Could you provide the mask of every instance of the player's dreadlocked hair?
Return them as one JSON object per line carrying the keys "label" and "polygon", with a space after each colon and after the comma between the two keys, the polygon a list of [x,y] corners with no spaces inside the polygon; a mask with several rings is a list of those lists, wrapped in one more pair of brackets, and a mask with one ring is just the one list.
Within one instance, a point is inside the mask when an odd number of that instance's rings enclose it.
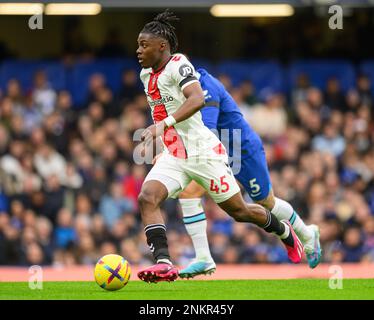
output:
{"label": "player's dreadlocked hair", "polygon": [[173,21],[177,21],[180,19],[175,16],[173,12],[172,12],[167,9],[162,13],[158,14],[153,20],[145,25],[141,33],[149,33],[154,34],[160,36],[168,41],[170,46],[171,54],[175,53],[178,47],[178,41],[175,32],[175,27],[170,23]]}

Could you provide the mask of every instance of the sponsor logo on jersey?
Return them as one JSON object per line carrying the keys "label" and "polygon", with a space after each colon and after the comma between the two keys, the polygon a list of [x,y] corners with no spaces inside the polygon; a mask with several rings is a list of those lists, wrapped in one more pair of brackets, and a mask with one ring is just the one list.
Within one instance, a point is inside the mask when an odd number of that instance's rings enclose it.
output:
{"label": "sponsor logo on jersey", "polygon": [[180,66],[179,71],[180,75],[185,78],[190,77],[194,75],[193,70],[193,68],[187,64],[182,64],[184,65]]}
{"label": "sponsor logo on jersey", "polygon": [[166,96],[159,99],[155,100],[150,100],[149,103],[150,107],[156,107],[154,106],[165,104],[174,100],[174,98],[170,96]]}

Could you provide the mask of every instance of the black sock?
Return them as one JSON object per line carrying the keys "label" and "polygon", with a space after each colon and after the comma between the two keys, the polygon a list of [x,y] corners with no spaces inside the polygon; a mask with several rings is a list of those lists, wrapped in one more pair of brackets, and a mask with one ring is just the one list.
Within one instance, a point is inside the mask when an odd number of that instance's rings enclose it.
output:
{"label": "black sock", "polygon": [[156,262],[161,259],[166,259],[170,261],[170,256],[169,254],[166,233],[166,229],[165,225],[161,224],[152,224],[146,226],[144,230],[147,238],[147,242],[149,246],[154,258]]}
{"label": "black sock", "polygon": [[[270,233],[274,233],[280,236],[281,236],[285,233],[286,229],[285,224],[279,221],[274,214],[273,215],[270,211],[266,210],[268,216],[266,224],[263,227],[264,230]],[[294,241],[290,230],[288,237],[284,239],[280,239],[287,245],[293,247],[294,245]]]}

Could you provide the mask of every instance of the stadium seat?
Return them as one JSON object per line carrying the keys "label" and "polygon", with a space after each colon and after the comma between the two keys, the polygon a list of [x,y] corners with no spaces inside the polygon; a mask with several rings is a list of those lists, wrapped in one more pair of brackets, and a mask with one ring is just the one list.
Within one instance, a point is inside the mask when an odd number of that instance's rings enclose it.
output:
{"label": "stadium seat", "polygon": [[245,80],[251,80],[257,92],[259,92],[263,89],[268,88],[279,91],[283,91],[283,72],[281,66],[277,63],[273,61],[250,61],[246,60],[242,61],[232,60],[227,60],[217,66],[216,73],[215,75],[225,74],[230,76],[235,87]]}
{"label": "stadium seat", "polygon": [[62,63],[58,61],[32,60],[9,60],[3,62],[0,67],[0,86],[3,90],[6,89],[7,83],[11,78],[17,78],[20,82],[22,89],[27,92],[33,87],[33,78],[35,73],[40,70],[44,70],[52,87],[57,90],[61,90],[66,88],[66,74],[65,69]]}
{"label": "stadium seat", "polygon": [[128,59],[100,59],[95,61],[85,62],[79,62],[74,65],[71,75],[71,81],[69,81],[69,88],[72,94],[74,103],[80,106],[86,101],[89,91],[89,80],[92,75],[99,72],[105,76],[108,87],[112,89],[114,93],[117,93],[121,86],[121,77],[124,70],[129,69],[135,69],[140,72],[140,67],[136,60]]}
{"label": "stadium seat", "polygon": [[288,69],[288,88],[294,88],[298,77],[301,74],[307,74],[312,85],[324,90],[326,87],[327,80],[332,77],[336,77],[339,79],[341,87],[344,92],[354,86],[355,82],[355,70],[353,66],[350,62],[343,60],[300,60],[291,64]]}
{"label": "stadium seat", "polygon": [[374,95],[374,60],[367,60],[363,62],[362,63],[359,67],[360,74],[361,73],[365,74],[370,78],[371,82],[371,89]]}
{"label": "stadium seat", "polygon": [[208,60],[199,58],[191,58],[191,62],[195,68],[195,69],[202,68],[206,69],[209,73],[214,73],[215,68],[214,67],[212,63]]}

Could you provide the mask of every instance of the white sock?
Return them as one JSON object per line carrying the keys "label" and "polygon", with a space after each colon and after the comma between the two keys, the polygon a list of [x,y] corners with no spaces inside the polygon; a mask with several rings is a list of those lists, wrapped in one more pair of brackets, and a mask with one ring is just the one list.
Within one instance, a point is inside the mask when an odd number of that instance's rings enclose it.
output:
{"label": "white sock", "polygon": [[303,221],[289,203],[281,199],[275,197],[275,203],[274,208],[270,211],[280,220],[286,220],[290,221],[291,225],[292,225],[295,232],[300,239],[303,244],[314,236],[312,233],[304,223]]}
{"label": "white sock", "polygon": [[168,259],[159,259],[158,261],[157,259],[157,264],[161,263],[165,263],[171,265],[173,265],[171,261]]}
{"label": "white sock", "polygon": [[285,228],[285,232],[281,235],[278,237],[281,239],[285,239],[289,236],[290,232],[290,228],[287,224],[282,221],[279,222],[283,224]]}
{"label": "white sock", "polygon": [[200,198],[196,198],[194,199],[178,199],[181,205],[183,216],[183,220],[185,224],[186,229],[192,240],[193,245],[196,253],[196,260],[201,261],[213,261],[211,255],[206,231],[207,227],[207,223],[205,215]]}

